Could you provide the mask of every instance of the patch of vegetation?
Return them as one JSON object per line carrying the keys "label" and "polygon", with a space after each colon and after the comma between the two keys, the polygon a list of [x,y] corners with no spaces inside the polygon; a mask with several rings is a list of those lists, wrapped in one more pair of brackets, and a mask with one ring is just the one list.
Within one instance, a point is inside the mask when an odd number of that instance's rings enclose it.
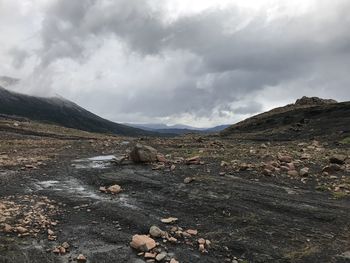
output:
{"label": "patch of vegetation", "polygon": [[333,192],[333,196],[335,199],[339,199],[344,198],[348,196],[348,194],[344,192]]}
{"label": "patch of vegetation", "polygon": [[345,138],[339,142],[342,144],[350,144],[350,137],[347,137]]}
{"label": "patch of vegetation", "polygon": [[298,262],[304,258],[312,255],[315,254],[319,253],[319,248],[314,246],[309,246],[309,245],[297,251],[291,251],[284,256],[292,262]]}
{"label": "patch of vegetation", "polygon": [[316,186],[316,190],[324,192],[328,191],[329,189],[327,185],[318,185],[320,186]]}

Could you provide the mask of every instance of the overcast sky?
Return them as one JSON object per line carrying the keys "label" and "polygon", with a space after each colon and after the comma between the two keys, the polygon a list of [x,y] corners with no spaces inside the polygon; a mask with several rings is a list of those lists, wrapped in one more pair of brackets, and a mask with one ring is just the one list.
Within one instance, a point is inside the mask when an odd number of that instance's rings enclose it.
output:
{"label": "overcast sky", "polygon": [[58,0],[0,0],[0,75],[21,78],[21,83],[11,89],[26,93],[44,96],[61,95],[102,116],[117,122],[185,124],[202,127],[231,123],[271,108],[289,103],[304,95],[331,98],[341,101],[350,100],[350,0],[344,0],[216,0]]}

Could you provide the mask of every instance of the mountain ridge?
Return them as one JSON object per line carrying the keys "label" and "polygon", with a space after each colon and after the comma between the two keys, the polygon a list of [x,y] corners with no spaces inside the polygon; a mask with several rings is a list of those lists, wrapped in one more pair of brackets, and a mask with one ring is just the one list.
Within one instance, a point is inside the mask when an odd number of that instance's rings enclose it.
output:
{"label": "mountain ridge", "polygon": [[109,133],[110,134],[135,136],[144,135],[154,135],[154,133],[112,122],[101,117],[83,108],[77,104],[69,100],[57,97],[46,98],[33,96],[10,91],[7,89],[0,86],[0,113],[3,114],[24,117],[38,121],[61,125],[65,127],[78,129],[91,132]]}

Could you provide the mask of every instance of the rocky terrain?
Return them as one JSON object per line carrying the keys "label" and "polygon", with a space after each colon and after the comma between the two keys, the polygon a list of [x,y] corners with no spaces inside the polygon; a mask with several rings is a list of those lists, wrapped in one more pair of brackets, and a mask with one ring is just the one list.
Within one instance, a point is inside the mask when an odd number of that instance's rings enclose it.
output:
{"label": "rocky terrain", "polygon": [[283,140],[306,139],[311,139],[316,136],[336,139],[340,137],[350,136],[350,102],[346,102],[338,103],[333,100],[327,100],[314,97],[313,98],[303,97],[292,104],[269,111],[252,117],[231,126],[221,132],[221,136],[226,136],[262,140]]}
{"label": "rocky terrain", "polygon": [[[350,137],[347,133],[349,103],[326,103],[318,106],[295,106],[289,116],[297,119],[277,129],[290,110],[278,110],[268,122],[268,117],[257,117],[232,127],[223,135],[189,135],[172,138],[140,137],[125,137],[87,132],[31,121],[24,118],[0,117],[0,263],[81,262],[113,263],[120,262],[140,263],[145,262],[204,262],[245,262],[350,262]],[[296,131],[289,129],[300,122],[301,115],[308,120]],[[268,129],[267,123],[277,121]],[[322,126],[325,132],[319,133]],[[294,135],[285,140],[285,136]]]}

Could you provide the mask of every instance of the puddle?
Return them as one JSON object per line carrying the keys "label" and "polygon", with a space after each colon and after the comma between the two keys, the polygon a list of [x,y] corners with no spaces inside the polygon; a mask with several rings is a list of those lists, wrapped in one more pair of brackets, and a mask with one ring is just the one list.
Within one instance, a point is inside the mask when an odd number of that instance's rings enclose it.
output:
{"label": "puddle", "polygon": [[88,189],[88,188],[83,186],[79,181],[73,178],[69,180],[59,181],[53,181],[53,180],[37,182],[35,185],[36,189],[40,191],[43,190],[48,190],[56,192],[64,192],[64,194],[70,196],[78,198],[82,198],[86,199],[87,198],[97,200],[103,200],[104,198],[92,190]]}
{"label": "puddle", "polygon": [[109,195],[107,194],[103,194],[92,188],[86,187],[78,180],[73,178],[69,180],[59,181],[51,180],[43,181],[35,183],[35,189],[41,191],[45,191],[56,192],[56,194],[62,195],[76,199],[84,199],[84,200],[88,199],[96,201],[111,202],[118,204],[123,207],[129,208],[135,210],[139,209],[134,199],[129,197],[129,195],[122,193],[116,196]]}
{"label": "puddle", "polygon": [[112,163],[113,160],[116,159],[116,156],[112,155],[106,155],[104,156],[97,156],[89,158],[81,159],[74,160],[72,166],[76,168],[77,169],[105,169],[110,167]]}

